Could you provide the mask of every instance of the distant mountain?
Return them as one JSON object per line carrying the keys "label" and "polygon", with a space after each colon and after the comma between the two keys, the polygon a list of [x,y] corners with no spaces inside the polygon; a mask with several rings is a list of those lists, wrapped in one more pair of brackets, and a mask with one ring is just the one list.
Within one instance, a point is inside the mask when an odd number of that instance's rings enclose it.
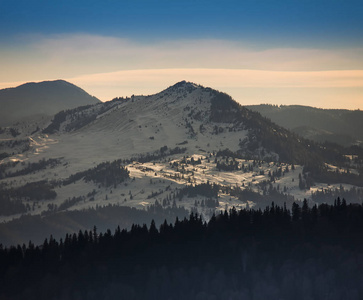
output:
{"label": "distant mountain", "polygon": [[79,106],[93,104],[100,102],[97,98],[93,97],[80,88],[68,82],[61,80],[54,81],[47,81],[36,83],[27,83],[14,88],[9,88],[0,90],[0,126],[9,126],[16,122],[28,120],[36,116],[49,116],[53,115],[61,110],[74,108]]}
{"label": "distant mountain", "polygon": [[363,111],[358,110],[330,109],[321,109],[312,107],[295,105],[287,106],[283,106],[264,105],[256,105],[246,106],[247,108],[260,113],[274,122],[279,125],[289,129],[298,134],[306,138],[319,142],[323,141],[332,142],[347,146],[355,144],[363,144],[363,115]]}

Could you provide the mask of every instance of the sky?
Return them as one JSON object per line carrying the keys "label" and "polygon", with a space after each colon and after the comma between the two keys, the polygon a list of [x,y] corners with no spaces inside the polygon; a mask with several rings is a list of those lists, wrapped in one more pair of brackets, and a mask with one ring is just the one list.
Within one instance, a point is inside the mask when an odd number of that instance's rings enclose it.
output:
{"label": "sky", "polygon": [[363,109],[363,0],[255,0],[223,1],[187,0],[181,1],[167,0],[105,0],[101,1],[85,0],[0,0],[0,88],[14,87],[26,82],[61,79],[74,83],[93,95],[104,101],[123,96],[154,94],[181,80],[190,81],[228,93],[237,101],[244,105],[267,103],[281,105],[296,104],[327,108]]}

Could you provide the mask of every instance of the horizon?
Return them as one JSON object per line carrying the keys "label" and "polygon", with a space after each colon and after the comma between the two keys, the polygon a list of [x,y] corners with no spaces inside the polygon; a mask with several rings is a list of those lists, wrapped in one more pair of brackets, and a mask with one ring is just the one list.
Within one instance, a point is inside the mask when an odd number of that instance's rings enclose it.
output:
{"label": "horizon", "polygon": [[73,83],[103,101],[134,94],[152,94],[183,79],[226,92],[243,105],[267,103],[274,105],[302,105],[325,108],[342,109],[363,109],[363,41],[361,37],[363,26],[363,3],[354,0],[348,3],[327,0],[290,2],[286,0],[272,1],[228,1],[222,4],[217,1],[189,0],[182,3],[165,1],[127,1],[118,3],[112,2],[64,1],[57,3],[38,0],[22,1],[5,1],[1,3],[0,21],[2,42],[0,46],[0,89],[7,88],[29,82],[37,82],[61,78]]}
{"label": "horizon", "polygon": [[[129,93],[126,95],[119,95],[109,98],[105,99],[101,99],[95,95],[91,93],[86,89],[80,86],[73,82],[63,79],[54,79],[52,80],[34,81],[14,83],[16,85],[3,88],[0,87],[0,91],[8,89],[14,89],[27,84],[36,84],[45,82],[49,82],[62,81],[70,83],[80,88],[91,96],[92,96],[103,102],[111,101],[115,98],[122,97],[141,96],[147,96],[156,94],[163,91],[168,88],[180,82],[184,81],[196,84],[206,88],[211,88],[217,90],[221,92],[226,93],[225,91],[217,89],[211,86],[203,85],[197,82],[187,80],[183,79],[175,82],[167,86],[165,86],[161,89],[152,93],[140,93],[142,94]],[[244,103],[234,98],[231,94],[227,93],[231,96],[233,100],[234,100],[243,106],[249,106],[268,105],[280,107],[285,106],[299,106],[315,108],[320,109],[327,109],[325,110],[334,109],[343,110],[360,111],[360,108],[330,107],[322,107],[310,105],[306,105],[298,103],[279,104],[277,103]]]}

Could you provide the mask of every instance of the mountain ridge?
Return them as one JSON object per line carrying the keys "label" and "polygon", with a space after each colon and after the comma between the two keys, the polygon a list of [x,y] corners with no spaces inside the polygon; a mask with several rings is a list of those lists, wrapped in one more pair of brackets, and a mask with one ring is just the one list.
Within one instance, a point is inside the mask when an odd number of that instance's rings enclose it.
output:
{"label": "mountain ridge", "polygon": [[[292,163],[313,165],[318,160],[322,161],[324,156],[334,157],[335,153],[327,154],[323,146],[300,137],[286,129],[264,117],[258,112],[253,111],[241,105],[230,96],[222,92],[190,82],[183,80],[154,95],[144,96],[133,96],[129,98],[119,98],[93,106],[86,106],[63,112],[58,113],[49,127],[42,131],[46,133],[55,133],[54,128],[77,134],[78,130],[91,132],[100,130],[117,131],[121,135],[128,130],[135,130],[128,136],[141,136],[146,118],[152,126],[160,127],[157,132],[161,130],[165,131],[170,127],[175,127],[174,131],[179,133],[181,140],[192,138],[198,142],[200,147],[206,149],[206,141],[202,142],[203,138],[210,139],[220,134],[233,133],[244,132],[238,137],[239,141],[232,146],[228,141],[229,150],[250,153],[253,157],[257,152],[262,151],[255,159],[264,159],[267,152],[278,156],[281,161]],[[153,132],[149,130],[149,136],[143,136],[142,143],[149,138],[155,139]],[[165,119],[164,124],[168,122],[167,118],[173,119],[173,123],[163,127],[160,120]],[[180,128],[187,129],[187,134],[180,132]],[[168,138],[165,136],[160,139],[167,143]],[[54,124],[54,120],[60,120],[60,124]],[[214,150],[224,150],[219,147]]]}
{"label": "mountain ridge", "polygon": [[262,105],[250,105],[245,107],[260,113],[274,122],[297,133],[302,136],[315,141],[324,141],[337,143],[341,145],[358,145],[363,143],[363,134],[360,129],[363,127],[363,112],[359,110],[331,109],[322,109],[313,107],[298,105],[283,105],[279,106],[260,104]]}

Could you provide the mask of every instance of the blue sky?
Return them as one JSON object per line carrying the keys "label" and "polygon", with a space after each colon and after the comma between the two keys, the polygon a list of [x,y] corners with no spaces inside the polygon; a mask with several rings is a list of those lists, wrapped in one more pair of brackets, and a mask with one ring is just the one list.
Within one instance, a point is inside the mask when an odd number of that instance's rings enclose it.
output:
{"label": "blue sky", "polygon": [[145,40],[151,39],[180,38],[249,39],[263,45],[262,39],[266,39],[270,42],[283,43],[290,46],[304,44],[308,46],[312,44],[342,46],[361,45],[363,41],[362,35],[363,21],[363,1],[311,0],[274,0],[212,1],[198,0],[176,1],[131,0],[117,1],[113,0],[95,1],[89,0],[85,1],[63,0],[56,1],[42,0],[0,0],[0,25],[2,38],[9,38],[22,34],[42,33],[46,34],[79,32],[133,38]]}
{"label": "blue sky", "polygon": [[[156,92],[178,79],[197,80],[202,84],[214,87],[228,92],[241,103],[307,104],[314,103],[322,107],[346,105],[350,108],[363,108],[363,84],[362,80],[363,60],[363,1],[308,0],[220,1],[191,0],[185,1],[160,0],[126,1],[107,0],[101,1],[0,0],[0,63],[3,67],[0,71],[0,88],[11,86],[21,82],[63,78],[77,84],[104,100],[128,94]],[[351,103],[339,101],[338,96],[351,98]],[[132,82],[125,79],[137,71]],[[338,70],[345,71],[341,73],[323,73]],[[255,70],[266,71],[256,75]],[[212,79],[207,73],[216,74]],[[271,86],[270,82],[275,82],[275,86]],[[318,87],[316,81],[322,83]]]}

